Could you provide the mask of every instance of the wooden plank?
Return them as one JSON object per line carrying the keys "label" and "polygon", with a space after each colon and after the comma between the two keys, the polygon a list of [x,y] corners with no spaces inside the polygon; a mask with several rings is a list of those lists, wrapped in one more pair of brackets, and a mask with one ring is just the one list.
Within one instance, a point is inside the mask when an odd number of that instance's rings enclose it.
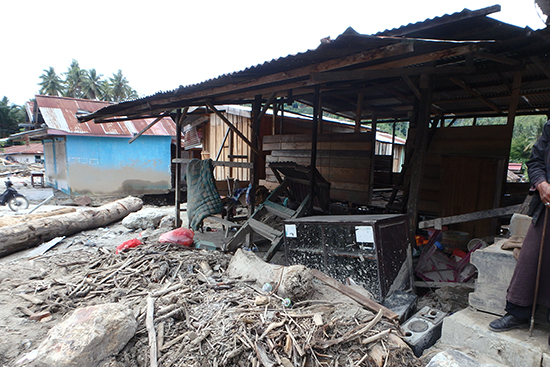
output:
{"label": "wooden plank", "polygon": [[275,239],[282,236],[282,232],[275,229],[253,218],[250,218],[247,223],[251,228],[253,231],[259,234],[263,237],[268,239],[273,242]]}
{"label": "wooden plank", "polygon": [[169,116],[170,112],[171,111],[166,111],[149,124],[139,132],[131,139],[130,139],[128,143],[130,144],[138,138],[153,126],[158,122],[164,118],[164,117]]}
{"label": "wooden plank", "polygon": [[257,148],[252,145],[252,144],[244,134],[235,127],[218,109],[217,111],[216,107],[209,101],[205,101],[205,104],[229,126],[233,132],[239,136],[256,154],[260,154]]}
{"label": "wooden plank", "polygon": [[465,82],[457,78],[450,78],[448,79],[466,91],[480,100],[489,107],[493,109],[496,112],[500,114],[502,112],[500,108],[493,102],[487,98],[483,96],[483,95],[467,85]]}
{"label": "wooden plank", "polygon": [[514,214],[520,212],[522,208],[522,204],[515,205],[501,208],[492,209],[465,214],[434,219],[432,220],[423,221],[418,224],[419,229],[424,229],[433,227],[437,228],[444,225],[459,223],[478,220],[483,219],[500,217]]}
{"label": "wooden plank", "polygon": [[289,208],[285,207],[281,205],[268,200],[266,200],[263,204],[266,209],[271,213],[283,218],[288,219],[293,217],[295,213],[295,211]]}
{"label": "wooden plank", "polygon": [[379,304],[373,300],[356,291],[352,288],[346,285],[341,283],[334,279],[328,276],[316,269],[310,269],[313,276],[329,286],[334,289],[345,295],[374,312],[379,312],[381,309],[384,315],[384,316],[391,320],[397,319],[399,315],[387,308]]}

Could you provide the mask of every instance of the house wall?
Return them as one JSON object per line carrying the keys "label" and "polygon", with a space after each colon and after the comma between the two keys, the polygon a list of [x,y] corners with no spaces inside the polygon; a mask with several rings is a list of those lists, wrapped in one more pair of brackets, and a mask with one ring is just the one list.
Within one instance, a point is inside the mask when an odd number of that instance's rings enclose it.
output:
{"label": "house wall", "polygon": [[57,137],[52,139],[45,139],[43,142],[44,146],[45,168],[45,181],[46,185],[57,189],[68,194],[70,193],[66,165],[67,159],[65,145],[65,138],[61,137]]}
{"label": "house wall", "polygon": [[13,161],[21,163],[29,163],[27,164],[33,163],[37,163],[36,160],[36,156],[40,156],[39,160],[43,160],[44,158],[43,154],[9,154],[5,157],[10,157]]}
{"label": "house wall", "polygon": [[68,194],[76,195],[83,194],[139,194],[166,193],[170,188],[171,177],[170,168],[170,136],[149,136],[143,135],[131,144],[127,144],[130,138],[77,136],[67,136],[66,141],[62,138],[56,138],[55,141],[48,140],[44,142],[46,158],[46,183]]}

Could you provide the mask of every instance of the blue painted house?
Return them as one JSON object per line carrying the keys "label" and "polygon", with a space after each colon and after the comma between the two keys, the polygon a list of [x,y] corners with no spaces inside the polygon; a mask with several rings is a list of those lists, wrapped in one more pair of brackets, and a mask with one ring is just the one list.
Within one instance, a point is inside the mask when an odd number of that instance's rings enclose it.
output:
{"label": "blue painted house", "polygon": [[130,120],[99,124],[91,122],[80,123],[76,120],[78,115],[91,113],[110,104],[109,102],[50,96],[37,95],[35,101],[26,103],[29,119],[36,129],[23,133],[43,141],[45,162],[45,183],[70,195],[129,195],[165,193],[171,189],[171,148],[172,140],[175,135],[175,124],[170,117],[165,117],[129,145],[129,140],[154,120],[151,119]]}

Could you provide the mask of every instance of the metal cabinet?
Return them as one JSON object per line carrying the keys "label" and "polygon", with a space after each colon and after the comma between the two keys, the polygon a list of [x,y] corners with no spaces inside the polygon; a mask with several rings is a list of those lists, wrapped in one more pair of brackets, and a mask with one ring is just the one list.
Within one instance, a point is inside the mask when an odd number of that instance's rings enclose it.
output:
{"label": "metal cabinet", "polygon": [[412,270],[407,215],[381,214],[379,215],[316,216],[285,220],[285,256],[288,264],[301,264],[317,269],[342,282],[350,278],[371,292],[376,300],[381,301],[393,290],[408,288],[411,284]]}

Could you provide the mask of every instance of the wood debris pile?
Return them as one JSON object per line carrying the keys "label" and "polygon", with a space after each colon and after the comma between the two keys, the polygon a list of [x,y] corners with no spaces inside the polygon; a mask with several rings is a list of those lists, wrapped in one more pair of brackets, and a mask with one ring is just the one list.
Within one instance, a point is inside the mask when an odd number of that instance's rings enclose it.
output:
{"label": "wood debris pile", "polygon": [[0,158],[0,176],[12,175],[16,175],[22,177],[30,176],[31,172],[44,172],[44,165],[39,163],[23,163],[11,161],[4,158]]}
{"label": "wood debris pile", "polygon": [[232,256],[215,251],[195,250],[172,245],[155,244],[141,246],[117,255],[99,247],[92,256],[86,251],[71,254],[74,258],[60,261],[54,265],[67,270],[65,280],[41,279],[40,287],[34,286],[33,296],[47,300],[33,310],[26,310],[34,314],[49,313],[57,317],[80,307],[111,302],[121,302],[132,308],[139,322],[138,331],[122,351],[111,361],[110,366],[379,366],[420,366],[419,362],[400,338],[395,324],[362,308],[345,303],[314,300],[307,300],[285,307],[277,296],[266,293],[249,282],[228,278],[223,275]]}

